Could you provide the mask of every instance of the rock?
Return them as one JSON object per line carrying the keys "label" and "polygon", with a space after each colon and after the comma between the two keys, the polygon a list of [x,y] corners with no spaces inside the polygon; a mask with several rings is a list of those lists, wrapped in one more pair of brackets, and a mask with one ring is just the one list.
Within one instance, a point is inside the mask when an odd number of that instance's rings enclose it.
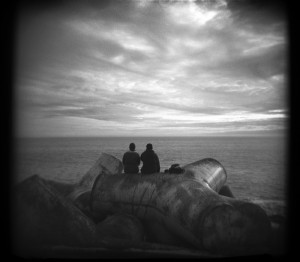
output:
{"label": "rock", "polygon": [[142,223],[134,216],[126,214],[114,214],[116,215],[109,216],[103,221],[96,226],[97,237],[102,238],[114,238],[126,240],[131,241],[144,241],[144,229]]}
{"label": "rock", "polygon": [[[122,174],[122,162],[108,154],[102,154],[95,164],[76,185],[66,185],[62,183],[43,179],[38,176],[33,176],[25,180],[16,187],[15,237],[17,250],[21,252],[46,245],[57,246],[63,245],[76,248],[85,247],[97,247],[113,249],[135,247],[140,246],[144,239],[168,245],[192,248],[213,254],[237,255],[263,253],[266,242],[275,236],[273,230],[270,234],[270,217],[274,217],[268,209],[269,205],[263,205],[233,198],[233,194],[226,184],[227,175],[223,166],[217,161],[213,159],[204,159],[185,166],[185,172],[181,174],[166,174],[160,173],[143,176],[139,174]],[[276,243],[270,243],[273,248],[277,248]]]}
{"label": "rock", "polygon": [[254,254],[258,253],[262,254],[268,252],[268,244],[270,240],[271,232],[271,224],[269,219],[266,213],[260,206],[250,202],[242,200],[229,197],[224,197],[224,199],[242,214],[243,218],[239,230],[244,232],[244,237],[240,237],[240,245],[235,252],[243,254]]}
{"label": "rock", "polygon": [[227,185],[223,185],[219,191],[218,193],[223,196],[225,196],[229,197],[234,198],[234,196],[229,186]]}
{"label": "rock", "polygon": [[[90,206],[89,204],[90,200],[90,196],[94,182],[99,174],[109,174],[107,175],[121,174],[123,169],[123,165],[121,161],[114,157],[108,154],[102,153],[98,160],[95,163],[89,170],[82,178],[77,185],[74,186],[72,191],[68,194],[68,198],[73,201],[75,205],[87,215],[92,217],[92,213],[90,211]],[[95,217],[95,222],[100,222]]]}
{"label": "rock", "polygon": [[[254,248],[261,245],[266,239],[260,235],[266,236],[269,231],[269,221],[263,210],[247,203],[243,206],[235,199],[222,196],[217,193],[224,186],[227,176],[226,171],[219,162],[213,159],[204,159],[183,167],[186,169],[185,174],[177,175],[158,173],[145,176],[136,175],[99,175],[95,182],[91,195],[91,208],[93,213],[111,214],[119,212],[135,215],[142,221],[152,221],[160,225],[172,235],[198,249],[225,254],[231,254],[243,252],[250,246]],[[155,234],[159,236],[161,227],[154,227]]]}
{"label": "rock", "polygon": [[271,254],[279,255],[284,254],[287,250],[287,210],[285,201],[281,200],[273,200],[251,199],[247,200],[255,204],[260,206],[264,210],[268,217],[271,223],[272,230],[269,243],[269,249]]}
{"label": "rock", "polygon": [[123,165],[121,161],[113,156],[105,153],[102,153],[98,160],[95,163],[85,175],[84,175],[79,183],[79,187],[86,187],[92,189],[92,187],[96,178],[99,174],[121,174],[123,169]]}
{"label": "rock", "polygon": [[218,193],[220,190],[224,185],[227,179],[227,174],[225,169],[217,160],[210,158],[206,158],[201,160],[200,160],[184,166],[183,167],[185,170],[185,176],[189,176],[203,184],[204,183],[208,185],[213,190]]}
{"label": "rock", "polygon": [[69,200],[65,198],[46,180],[37,175],[33,175],[20,183],[14,188],[13,217],[15,218],[14,223],[14,234],[13,234],[16,251],[22,254],[33,252],[39,247],[43,245],[58,245],[81,246],[90,246],[94,244],[96,228],[94,223],[86,216]]}
{"label": "rock", "polygon": [[190,248],[190,244],[185,241],[177,236],[178,235],[175,235],[164,226],[164,224],[158,222],[158,221],[151,219],[144,219],[143,222],[146,234],[145,236],[146,240],[146,241],[154,243],[169,245],[175,246],[179,247]]}

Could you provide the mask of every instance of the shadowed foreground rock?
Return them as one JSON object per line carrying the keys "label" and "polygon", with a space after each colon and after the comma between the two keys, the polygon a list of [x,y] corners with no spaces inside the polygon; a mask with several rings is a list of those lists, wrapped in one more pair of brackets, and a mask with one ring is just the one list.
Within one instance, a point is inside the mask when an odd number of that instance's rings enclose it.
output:
{"label": "shadowed foreground rock", "polygon": [[96,226],[97,236],[103,238],[115,238],[127,240],[132,241],[143,241],[144,237],[144,229],[142,223],[135,217],[130,215],[124,214],[118,214],[109,216],[103,221]]}
{"label": "shadowed foreground rock", "polygon": [[[270,240],[271,226],[269,219],[265,211],[258,205],[248,201],[236,199],[228,186],[226,185],[227,175],[226,171],[220,163],[214,159],[206,158],[184,166],[186,173],[185,175],[194,179],[205,185],[207,185],[217,193],[224,198],[223,200],[231,204],[234,208],[240,212],[243,218],[243,227],[239,227],[240,233],[239,244],[235,248],[235,252],[245,252],[247,248],[247,252],[264,252],[267,244]],[[210,235],[210,237],[203,240],[207,243],[203,245],[217,246],[215,247],[222,252],[222,245],[226,245],[226,243],[222,244],[219,237],[215,234],[219,234],[218,230],[216,230],[216,225],[221,226],[218,222],[221,218],[212,216],[211,219],[205,222],[203,227],[206,235]],[[226,235],[231,233],[224,231],[222,234]],[[214,219],[216,223],[212,223]]]}
{"label": "shadowed foreground rock", "polygon": [[[204,159],[185,166],[185,174],[165,174],[159,173],[150,175],[130,174],[121,174],[123,167],[121,161],[107,154],[102,154],[95,164],[78,183],[71,185],[43,179],[37,176],[33,176],[20,183],[16,188],[16,200],[17,206],[15,236],[18,251],[24,251],[24,247],[29,248],[38,247],[41,255],[45,257],[58,256],[73,257],[77,254],[83,257],[94,258],[108,255],[107,251],[112,250],[111,257],[123,254],[143,256],[143,251],[146,256],[158,254],[176,254],[189,257],[213,257],[219,254],[234,255],[265,252],[265,247],[270,235],[270,221],[265,212],[258,204],[246,201],[235,199],[226,182],[227,175],[225,170],[219,162],[213,159]],[[143,239],[155,243],[143,242]],[[119,253],[120,249],[126,253]]]}
{"label": "shadowed foreground rock", "polygon": [[111,247],[119,246],[124,244],[119,238],[129,241],[142,241],[144,237],[143,227],[137,218],[123,214],[117,214],[109,217],[101,223],[95,224],[90,215],[89,210],[90,192],[95,178],[100,174],[108,174],[121,173],[123,167],[121,162],[112,156],[103,153],[93,166],[82,178],[79,183],[73,184],[68,184],[61,182],[44,179],[37,175],[34,175],[17,184],[14,189],[13,216],[15,219],[13,222],[13,243],[16,254],[21,255],[34,255],[43,256],[43,248],[51,246],[65,246],[77,248],[98,247],[104,246]]}
{"label": "shadowed foreground rock", "polygon": [[16,252],[22,254],[30,252],[42,245],[58,245],[81,246],[85,247],[94,245],[96,228],[94,223],[77,208],[73,204],[70,200],[66,199],[44,179],[35,175],[19,183],[15,188],[14,209],[14,241]]}

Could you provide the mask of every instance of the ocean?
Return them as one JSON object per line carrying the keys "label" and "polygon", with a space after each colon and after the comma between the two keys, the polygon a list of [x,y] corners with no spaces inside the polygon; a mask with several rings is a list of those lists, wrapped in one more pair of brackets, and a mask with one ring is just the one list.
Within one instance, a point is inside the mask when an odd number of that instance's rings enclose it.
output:
{"label": "ocean", "polygon": [[219,161],[227,171],[227,182],[236,198],[245,199],[258,199],[285,200],[287,191],[287,146],[285,137],[134,137],[79,137],[73,138],[19,138],[16,143],[14,165],[15,169],[14,176],[15,181],[18,182],[34,174],[38,174],[44,178],[73,183],[78,181],[86,173],[99,157],[101,153],[108,153],[121,160],[124,153],[128,150],[128,146],[133,141],[136,145],[136,151],[141,154],[145,149],[147,143],[151,143],[160,160],[161,172],[176,163],[183,165],[207,158],[213,158]]}

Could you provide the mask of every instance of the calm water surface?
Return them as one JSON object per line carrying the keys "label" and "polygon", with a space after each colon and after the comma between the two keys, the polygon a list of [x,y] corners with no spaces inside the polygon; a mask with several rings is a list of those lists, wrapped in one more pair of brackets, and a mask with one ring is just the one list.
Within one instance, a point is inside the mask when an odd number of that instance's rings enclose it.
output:
{"label": "calm water surface", "polygon": [[135,143],[137,152],[142,153],[147,143],[152,143],[154,148],[160,159],[162,172],[176,162],[183,165],[208,157],[217,159],[226,169],[228,176],[227,182],[236,197],[243,198],[275,199],[284,200],[286,191],[286,141],[284,137],[180,137],[130,138],[126,137],[118,138],[96,138],[25,138],[19,139],[16,147],[15,168],[15,179],[19,181],[33,174],[38,174],[43,177],[68,182],[76,182],[85,174],[98,158],[102,152],[111,154],[120,159],[128,148],[130,141]]}

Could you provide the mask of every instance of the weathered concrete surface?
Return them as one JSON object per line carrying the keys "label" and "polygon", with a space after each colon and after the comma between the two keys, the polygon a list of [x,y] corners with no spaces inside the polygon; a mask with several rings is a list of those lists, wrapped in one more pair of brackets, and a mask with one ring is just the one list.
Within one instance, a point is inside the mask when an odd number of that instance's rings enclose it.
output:
{"label": "weathered concrete surface", "polygon": [[[240,228],[241,232],[245,229],[244,236],[239,239],[241,246],[237,246],[235,252],[245,252],[245,246],[248,252],[264,252],[266,245],[270,240],[271,230],[271,225],[268,217],[263,208],[256,204],[246,201],[235,199],[233,194],[229,186],[225,184],[227,179],[227,174],[225,169],[216,159],[207,158],[184,166],[185,170],[188,170],[187,175],[195,179],[201,183],[208,185],[210,188],[220,195],[225,197],[223,199],[229,203],[242,214],[244,224],[242,228]],[[215,215],[211,216],[211,219],[204,222],[204,232],[208,237],[204,240],[210,244],[208,245],[218,246],[217,243],[211,243],[214,241],[221,241],[215,235],[220,233],[215,228],[214,220],[217,225],[221,225],[217,221],[219,220],[218,216],[224,215],[216,213]],[[229,232],[224,231],[222,234],[226,235]],[[220,242],[219,247],[223,245]],[[260,238],[256,238],[259,234]],[[191,174],[188,173],[192,170]]]}
{"label": "weathered concrete surface", "polygon": [[285,201],[281,200],[263,200],[253,199],[249,201],[261,207],[266,213],[271,223],[272,230],[269,243],[269,247],[270,253],[275,254],[283,254],[288,250],[287,242],[287,238],[288,226],[287,222],[288,212],[287,207]]}
{"label": "weathered concrete surface", "polygon": [[15,219],[13,222],[13,236],[16,252],[21,254],[34,251],[38,247],[42,245],[58,245],[81,246],[93,246],[95,239],[95,224],[68,200],[63,197],[59,192],[44,179],[35,174],[18,184],[15,188],[13,206],[13,216]]}
{"label": "weathered concrete surface", "polygon": [[47,184],[51,185],[51,187],[55,189],[61,195],[65,197],[72,193],[77,186],[78,186],[77,183],[68,183],[60,181],[54,180],[44,179],[47,180]]}
{"label": "weathered concrete surface", "polygon": [[[236,199],[232,204],[238,209],[245,215],[253,218],[253,221],[257,221],[257,226],[253,230],[253,234],[259,234],[261,237],[261,242],[263,243],[261,252],[265,252],[269,254],[276,255],[281,255],[285,253],[287,249],[287,213],[285,201],[281,200],[251,199],[240,200]],[[234,198],[234,195],[231,190],[229,186],[225,184],[220,190],[219,194],[227,197]],[[260,220],[260,217],[267,217],[270,222],[265,222],[268,220],[265,218]],[[265,228],[270,228],[270,230],[265,231]],[[255,251],[258,252],[258,248],[256,246]],[[260,226],[264,230],[260,231]],[[249,249],[251,249],[251,243],[250,245]]]}
{"label": "weathered concrete surface", "polygon": [[99,174],[119,174],[121,173],[123,169],[123,165],[121,161],[113,156],[105,153],[102,153],[101,155],[95,163],[90,169],[82,178],[79,183],[79,187],[86,187],[91,189],[93,185],[95,180]]}
{"label": "weathered concrete surface", "polygon": [[284,222],[284,221],[287,215],[287,208],[285,202],[286,201],[278,200],[266,200],[250,199],[248,201],[257,205],[258,205],[265,210],[266,213],[271,220],[273,223],[279,222],[277,223]]}
{"label": "weathered concrete surface", "polygon": [[185,170],[185,176],[190,177],[194,179],[202,184],[206,184],[213,190],[218,193],[220,190],[224,185],[227,179],[227,174],[225,169],[217,160],[210,158],[206,158],[201,160],[200,160],[184,166],[183,167]]}
{"label": "weathered concrete surface", "polygon": [[[69,214],[76,217],[78,211],[85,221],[86,216],[75,207],[68,207],[72,202],[91,218],[107,223],[108,227],[113,228],[113,224],[104,220],[108,216],[117,214],[121,212],[135,217],[142,221],[146,235],[146,241],[149,241],[184,247],[196,247],[200,257],[212,257],[218,254],[244,254],[251,250],[261,252],[256,246],[263,246],[266,239],[259,236],[268,236],[269,221],[259,207],[246,201],[240,201],[225,193],[226,197],[219,195],[226,186],[226,172],[219,162],[212,159],[200,160],[189,165],[184,174],[157,174],[142,176],[138,174],[121,175],[122,167],[121,161],[104,153],[77,185],[69,185],[54,181],[47,181],[39,178],[31,179],[28,187],[28,191],[18,195],[23,210],[30,209],[24,213],[31,214],[20,217],[17,230],[24,236],[23,243],[28,239],[27,235],[33,234],[32,238],[38,245],[37,234],[42,240],[49,233],[51,241],[41,241],[51,246],[60,245],[66,245],[60,251],[64,253],[72,252],[84,245],[76,238],[83,239],[82,232],[86,232],[86,225],[80,223],[72,229],[71,224],[67,223],[64,235],[59,243],[52,240],[58,238],[51,236],[60,233],[48,232],[50,223],[47,219],[53,220],[54,225],[58,220],[68,217],[64,212],[60,212],[60,218],[52,214],[47,218],[48,211],[66,209]],[[133,236],[128,233],[123,240],[113,234],[113,229],[105,231],[105,227],[100,222],[97,226],[89,219],[91,233],[83,233],[89,240],[84,243],[86,248],[81,248],[82,252],[90,257],[94,257],[95,252],[101,253],[108,249],[126,249],[131,254],[130,248],[141,248],[141,252],[157,254],[157,250],[151,250],[151,245],[141,241],[132,240]],[[35,216],[36,226],[46,220],[46,224],[41,226],[42,232],[37,231],[30,218]],[[55,201],[69,204],[58,204],[59,209],[49,203],[59,198]],[[36,203],[48,203],[40,209]],[[31,225],[28,229],[23,227],[23,223]],[[123,223],[123,232],[126,233],[126,223]],[[23,197],[32,199],[24,203]],[[116,219],[117,224],[121,225],[120,220]],[[74,238],[70,244],[68,238]],[[72,230],[77,227],[77,233]],[[198,167],[199,163],[205,167]],[[92,195],[90,189],[93,184]],[[147,252],[142,250],[150,248]],[[39,199],[39,195],[44,196]],[[67,199],[62,198],[67,195]]]}
{"label": "weathered concrete surface", "polygon": [[222,186],[218,193],[223,196],[232,197],[230,198],[235,198],[235,197],[232,191],[229,186],[225,184],[225,185]]}
{"label": "weathered concrete surface", "polygon": [[[91,192],[94,182],[98,175],[103,174],[112,175],[117,174],[121,174],[123,169],[123,165],[121,161],[113,156],[105,153],[102,153],[101,155],[95,163],[89,170],[81,179],[80,181],[71,188],[68,188],[68,193],[64,195],[68,198],[82,211],[87,215],[95,220],[95,222],[99,222],[99,218],[93,218],[90,210],[90,196]],[[59,185],[58,188],[62,188]]]}
{"label": "weathered concrete surface", "polygon": [[[242,254],[263,253],[268,251],[268,243],[270,242],[271,230],[271,224],[269,219],[265,211],[259,206],[251,202],[223,196],[223,199],[229,203],[237,210],[241,213],[242,217],[243,224],[239,228],[241,236],[239,240],[240,245],[235,248],[235,253],[239,254],[240,253]],[[208,231],[210,230],[210,235],[213,236],[216,232],[213,227],[211,231],[206,224],[204,229]],[[222,214],[219,215],[222,216]]]}
{"label": "weathered concrete surface", "polygon": [[103,221],[97,224],[96,229],[97,237],[102,238],[114,238],[132,241],[143,241],[145,234],[143,224],[139,220],[139,219],[134,216],[126,214],[114,214],[116,215],[109,216]]}
{"label": "weathered concrete surface", "polygon": [[87,215],[92,216],[89,209],[90,195],[94,181],[99,174],[109,174],[113,175],[122,173],[123,167],[122,162],[113,156],[105,153],[102,153],[98,159],[94,164],[82,178],[76,183],[71,184],[60,181],[52,180],[47,180],[48,185],[49,184],[63,196],[68,198],[82,211]]}
{"label": "weathered concrete surface", "polygon": [[[111,239],[115,237],[112,225],[121,225],[120,216],[115,216],[97,225],[93,222],[93,217],[89,210],[90,196],[91,189],[95,178],[100,174],[112,174],[121,173],[123,168],[121,161],[107,154],[102,154],[93,166],[79,182],[75,184],[69,184],[57,181],[47,180],[35,175],[21,182],[15,187],[14,216],[16,219],[14,222],[14,240],[16,252],[22,254],[36,254],[37,250],[46,245],[63,245],[80,247],[96,247],[102,244],[104,237]],[[135,218],[129,218],[128,215],[123,215],[124,218],[122,231],[119,232],[119,237],[123,231],[123,237],[127,236],[128,240],[135,236],[140,242],[142,234],[144,237],[144,231],[139,227],[141,223]],[[103,231],[105,227],[110,228],[104,235]],[[134,231],[134,221],[136,226]],[[119,242],[114,240],[113,243]],[[111,225],[109,226],[109,220]]]}
{"label": "weathered concrete surface", "polygon": [[151,242],[152,243],[156,243],[175,246],[180,247],[191,248],[191,244],[179,237],[167,228],[166,227],[163,223],[154,219],[143,219],[143,223],[145,230],[145,241]]}
{"label": "weathered concrete surface", "polygon": [[[122,212],[134,215],[144,221],[155,221],[177,237],[199,249],[206,249],[213,252],[225,253],[240,252],[249,242],[252,245],[260,245],[260,237],[251,233],[256,224],[252,220],[233,206],[231,201],[219,195],[208,186],[210,181],[215,188],[221,188],[226,179],[212,179],[204,183],[200,176],[191,174],[190,168],[187,176],[183,175],[175,175],[159,173],[145,176],[131,174],[125,175],[126,174],[112,176],[106,175],[98,176],[93,188],[91,196],[91,207],[96,216],[108,213]],[[218,168],[223,176],[225,174]]]}
{"label": "weathered concrete surface", "polygon": [[123,165],[121,161],[113,156],[105,153],[102,153],[101,155],[95,163],[90,169],[82,178],[71,193],[68,196],[70,199],[75,200],[81,195],[87,192],[90,192],[93,186],[94,182],[98,175],[103,174],[111,174],[109,175],[117,174],[121,174],[121,173],[123,169]]}

